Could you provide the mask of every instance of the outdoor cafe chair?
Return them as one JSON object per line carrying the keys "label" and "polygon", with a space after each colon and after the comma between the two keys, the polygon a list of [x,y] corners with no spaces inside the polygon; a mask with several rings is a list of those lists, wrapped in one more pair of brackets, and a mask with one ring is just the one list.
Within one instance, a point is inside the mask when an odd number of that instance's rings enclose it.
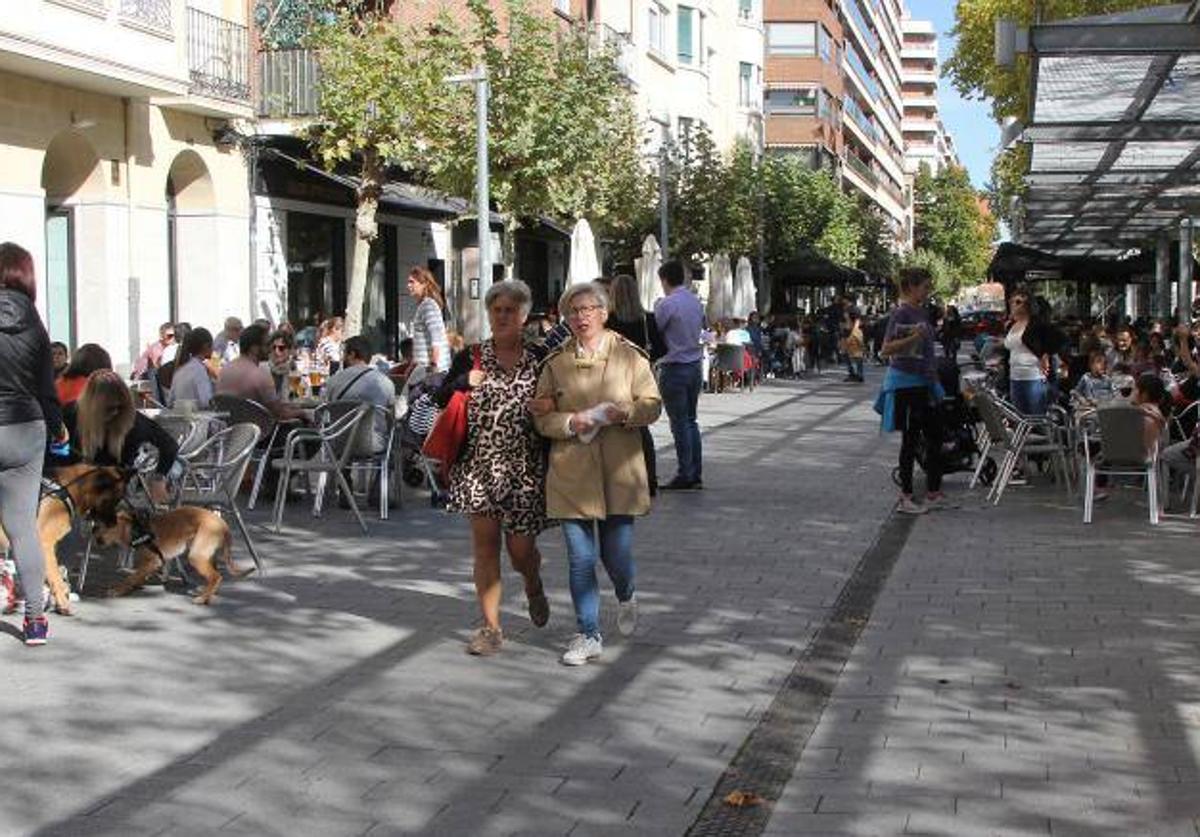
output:
{"label": "outdoor cafe chair", "polygon": [[[380,520],[388,520],[390,497],[394,487],[398,506],[402,504],[399,482],[393,478],[394,471],[393,450],[397,449],[397,424],[393,408],[371,405],[372,418],[360,425],[348,468],[352,475],[350,482],[352,489],[354,484],[353,474],[363,473],[367,476],[368,492],[369,497],[370,476],[374,475],[379,484]],[[324,406],[328,416],[335,420],[355,410],[362,402],[349,400],[331,402]],[[385,427],[384,435],[385,441],[384,449],[379,452],[372,451],[374,429],[376,421],[382,421]]]}
{"label": "outdoor cafe chair", "polygon": [[1050,456],[1060,473],[1066,488],[1070,492],[1070,482],[1064,449],[1057,441],[1049,437],[1033,434],[1034,423],[1009,408],[1002,407],[1001,402],[986,390],[979,390],[973,402],[984,426],[984,436],[978,463],[968,488],[974,488],[988,459],[995,457],[997,461],[997,474],[987,496],[994,505],[998,504],[1011,479],[1017,465],[1025,456],[1042,454]]}
{"label": "outdoor cafe chair", "polygon": [[251,454],[250,462],[254,475],[250,493],[247,503],[247,509],[254,510],[267,466],[272,457],[281,452],[280,429],[285,426],[264,406],[255,400],[227,394],[216,394],[212,400],[213,409],[228,413],[230,424],[243,423],[255,424],[260,430],[259,442]]}
{"label": "outdoor cafe chair", "polygon": [[[737,382],[743,391],[749,391],[748,383],[751,372],[745,368],[746,346],[739,344],[718,344],[715,348],[715,352],[713,368],[719,379],[729,379]],[[724,389],[719,387],[718,392]]]}
{"label": "outdoor cafe chair", "polygon": [[193,505],[211,509],[225,515],[232,516],[259,572],[263,572],[263,565],[238,508],[236,499],[251,457],[260,438],[261,431],[257,425],[250,423],[237,423],[213,435],[199,447],[184,457],[187,467],[181,484],[179,500],[182,505]]}
{"label": "outdoor cafe chair", "polygon": [[280,532],[287,491],[293,473],[303,473],[308,479],[315,473],[319,478],[313,505],[313,517],[321,517],[324,491],[327,477],[332,474],[348,502],[364,534],[368,532],[353,493],[344,476],[354,452],[359,429],[372,415],[372,404],[358,403],[355,409],[337,418],[333,417],[328,405],[321,405],[314,413],[314,427],[297,428],[288,433],[282,457],[273,460],[272,467],[282,472],[276,496],[273,526],[275,532]]}
{"label": "outdoor cafe chair", "polygon": [[1097,458],[1092,457],[1090,446],[1085,443],[1083,447],[1085,457],[1084,524],[1092,523],[1096,477],[1101,474],[1108,475],[1137,476],[1145,478],[1149,504],[1149,516],[1151,524],[1158,525],[1160,512],[1159,503],[1159,440],[1147,441],[1145,435],[1146,415],[1133,405],[1115,405],[1096,410],[1095,420],[1099,430],[1100,451]]}

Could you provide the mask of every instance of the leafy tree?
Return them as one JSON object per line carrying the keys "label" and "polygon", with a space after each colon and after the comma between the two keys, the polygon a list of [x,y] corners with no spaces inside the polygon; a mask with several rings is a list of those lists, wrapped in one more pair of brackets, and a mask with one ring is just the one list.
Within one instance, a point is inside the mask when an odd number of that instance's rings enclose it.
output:
{"label": "leafy tree", "polygon": [[674,199],[669,201],[671,234],[669,243],[674,254],[686,260],[701,262],[707,260],[724,249],[726,233],[725,223],[728,215],[724,192],[730,179],[723,160],[712,139],[709,129],[703,125],[696,125],[682,140],[679,151],[679,161],[673,181]]}
{"label": "leafy tree", "polygon": [[893,232],[883,213],[877,206],[861,201],[858,205],[858,224],[862,232],[861,242],[863,254],[857,265],[861,269],[874,277],[889,278],[895,274],[898,260]]}
{"label": "leafy tree", "polygon": [[[643,166],[640,157],[640,132],[631,95],[623,84],[613,48],[595,48],[581,28],[559,33],[554,22],[530,11],[525,0],[505,0],[503,25],[489,0],[468,0],[467,5],[472,20],[466,43],[470,56],[459,69],[482,61],[489,75],[489,160],[490,198],[506,217],[506,262],[512,259],[513,233],[519,221],[545,214],[566,222],[585,216],[602,232],[622,225],[629,195],[645,191]],[[448,120],[449,132],[457,139],[428,157],[431,184],[453,194],[468,195],[474,191],[476,162],[474,109],[467,107]]]}
{"label": "leafy tree", "polygon": [[996,230],[994,219],[980,207],[981,197],[971,184],[966,169],[951,165],[934,176],[924,164],[914,181],[915,222],[914,243],[915,249],[928,251],[941,257],[953,272],[956,286],[976,283],[984,279]]}
{"label": "leafy tree", "polygon": [[926,249],[918,248],[905,255],[903,262],[903,268],[923,268],[928,270],[933,280],[934,295],[941,300],[948,300],[956,294],[960,286],[959,280],[955,268],[946,261],[939,253]]}
{"label": "leafy tree", "polygon": [[258,35],[264,46],[270,49],[295,49],[303,46],[307,35],[314,27],[334,23],[337,6],[336,0],[256,0],[253,13]]}
{"label": "leafy tree", "polygon": [[827,170],[813,170],[803,159],[790,155],[767,157],[762,164],[764,245],[768,266],[781,264],[793,259],[806,250],[813,250],[840,264],[851,265],[857,264],[862,255],[862,231],[857,221],[855,201],[842,191],[835,175]]}
{"label": "leafy tree", "polygon": [[397,26],[385,14],[358,4],[344,5],[331,21],[315,29],[309,43],[317,52],[322,72],[319,88],[319,114],[305,133],[314,153],[327,169],[353,164],[359,179],[355,228],[357,238],[349,286],[346,314],[346,336],[359,334],[371,244],[378,232],[376,213],[390,165],[420,171],[428,158],[441,154],[459,139],[446,129],[462,111],[471,109],[469,94],[444,83],[445,75],[462,67],[468,56],[449,21],[424,31]]}

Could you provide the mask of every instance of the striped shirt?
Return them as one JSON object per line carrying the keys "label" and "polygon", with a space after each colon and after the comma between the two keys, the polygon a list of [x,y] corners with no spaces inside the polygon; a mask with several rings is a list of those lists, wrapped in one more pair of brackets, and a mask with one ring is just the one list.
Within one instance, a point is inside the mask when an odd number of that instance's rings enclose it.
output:
{"label": "striped shirt", "polygon": [[431,365],[431,347],[436,347],[438,355],[437,364],[437,372],[445,372],[449,370],[451,361],[450,351],[441,309],[432,298],[426,297],[417,306],[412,326],[413,352],[414,363],[419,367]]}

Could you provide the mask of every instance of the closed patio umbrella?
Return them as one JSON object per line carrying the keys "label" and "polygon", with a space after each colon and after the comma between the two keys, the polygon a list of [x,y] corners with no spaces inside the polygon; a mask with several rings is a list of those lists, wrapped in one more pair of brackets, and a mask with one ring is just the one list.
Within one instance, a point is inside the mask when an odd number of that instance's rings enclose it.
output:
{"label": "closed patio umbrella", "polygon": [[579,219],[572,232],[571,239],[571,248],[568,277],[568,285],[590,282],[598,278],[601,273],[594,235],[586,219]]}
{"label": "closed patio umbrella", "polygon": [[661,249],[654,235],[647,235],[643,242],[641,257],[635,259],[635,271],[637,275],[641,304],[646,311],[653,311],[655,302],[663,296],[661,284],[657,274],[662,262]]}
{"label": "closed patio umbrella", "polygon": [[741,257],[737,263],[736,272],[733,282],[732,316],[743,320],[747,319],[750,313],[757,309],[757,295],[753,280],[752,267],[747,257]]}
{"label": "closed patio umbrella", "polygon": [[733,278],[729,258],[724,254],[718,254],[712,258],[709,274],[709,292],[706,310],[710,322],[716,322],[733,316],[734,291]]}

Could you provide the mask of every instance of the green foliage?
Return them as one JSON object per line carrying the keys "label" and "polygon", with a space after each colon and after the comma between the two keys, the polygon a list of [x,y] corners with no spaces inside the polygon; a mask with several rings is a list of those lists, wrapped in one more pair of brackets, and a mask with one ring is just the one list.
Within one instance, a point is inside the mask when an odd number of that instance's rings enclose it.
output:
{"label": "green foliage", "polygon": [[899,261],[895,246],[892,230],[882,211],[876,206],[868,204],[865,200],[859,202],[857,208],[863,254],[857,266],[871,275],[877,277],[890,278],[895,275]]}
{"label": "green foliage", "polygon": [[264,46],[270,49],[293,49],[305,46],[307,35],[316,27],[333,23],[336,15],[337,0],[257,0],[253,9],[254,20]]}
{"label": "green foliage", "polygon": [[[557,32],[555,22],[531,12],[523,0],[506,0],[503,25],[488,0],[467,0],[472,22],[464,42],[470,57],[461,59],[460,70],[481,61],[489,75],[489,157],[491,197],[500,210],[517,220],[545,215],[567,222],[585,216],[601,234],[619,233],[631,213],[629,204],[650,199],[639,148],[640,134],[631,94],[622,84],[614,49],[591,44],[582,29]],[[475,127],[473,107],[467,107],[447,119],[448,131],[456,139],[428,157],[431,184],[454,194],[471,195],[475,182]]]}
{"label": "green foliage", "polygon": [[914,182],[915,219],[914,236],[914,249],[938,255],[953,272],[945,288],[951,296],[960,286],[984,281],[991,254],[991,247],[996,235],[996,223],[991,215],[983,211],[980,205],[981,196],[973,187],[965,169],[955,166],[945,168],[935,176],[923,164]]}
{"label": "green foliage", "polygon": [[953,34],[956,39],[955,51],[945,66],[945,72],[959,92],[966,98],[991,99],[993,116],[999,121],[1008,116],[1025,119],[1029,111],[1028,95],[1030,66],[1027,59],[1020,57],[1013,69],[998,68],[994,61],[994,26],[997,19],[1012,19],[1020,26],[1029,26],[1034,22],[1036,10],[1040,5],[1043,23],[1082,16],[1114,13],[1153,6],[1168,5],[1177,0],[1040,0],[1036,3],[1029,0],[958,0],[955,10],[956,23]]}
{"label": "green foliage", "polygon": [[903,262],[903,268],[923,268],[929,271],[933,279],[934,296],[941,301],[947,301],[951,299],[957,294],[960,284],[957,271],[949,262],[939,254],[928,249],[918,248],[905,255]]}
{"label": "green foliage", "polygon": [[853,199],[843,192],[834,174],[827,170],[814,170],[801,158],[791,155],[766,157],[762,165],[764,204],[763,222],[766,259],[768,266],[790,261],[806,250],[813,250],[840,264],[855,266],[864,255],[859,210]]}

